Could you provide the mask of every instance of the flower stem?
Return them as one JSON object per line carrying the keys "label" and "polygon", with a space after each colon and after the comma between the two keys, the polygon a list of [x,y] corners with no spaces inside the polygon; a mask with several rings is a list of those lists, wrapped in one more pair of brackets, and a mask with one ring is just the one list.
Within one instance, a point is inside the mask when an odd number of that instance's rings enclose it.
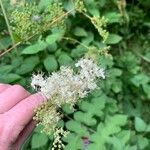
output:
{"label": "flower stem", "polygon": [[3,14],[5,19],[8,30],[9,33],[12,41],[12,42],[14,46],[15,42],[11,29],[8,19],[4,6],[2,0],[0,0],[0,5],[2,9]]}

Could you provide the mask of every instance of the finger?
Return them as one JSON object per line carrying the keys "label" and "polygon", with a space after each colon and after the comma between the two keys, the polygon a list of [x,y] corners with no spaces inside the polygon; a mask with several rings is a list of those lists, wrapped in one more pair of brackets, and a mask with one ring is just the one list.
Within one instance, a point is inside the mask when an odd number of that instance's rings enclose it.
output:
{"label": "finger", "polygon": [[13,147],[14,150],[20,150],[22,146],[27,139],[30,135],[34,129],[36,125],[36,122],[32,120],[33,121],[29,121],[31,122],[24,128],[26,129],[22,129],[24,130],[19,134],[19,137],[16,141]]}
{"label": "finger", "polygon": [[5,84],[0,84],[0,93],[1,93],[8,88],[12,86],[11,85]]}
{"label": "finger", "polygon": [[20,102],[15,106],[7,112],[5,114],[9,119],[9,126],[10,124],[9,129],[10,127],[13,133],[11,134],[15,137],[16,134],[17,136],[32,119],[34,115],[34,109],[38,107],[45,99],[45,97],[44,97],[39,93],[32,95]]}
{"label": "finger", "polygon": [[7,111],[17,104],[17,103],[26,98],[31,94],[25,90],[22,86],[18,85],[13,85],[15,86],[12,86],[3,91],[0,95],[0,114],[5,112]]}

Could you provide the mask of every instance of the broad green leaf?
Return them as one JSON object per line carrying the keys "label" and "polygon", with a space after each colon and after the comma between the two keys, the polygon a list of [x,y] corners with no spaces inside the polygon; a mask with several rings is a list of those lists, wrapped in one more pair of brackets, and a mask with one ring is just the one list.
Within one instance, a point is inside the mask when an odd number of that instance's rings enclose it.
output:
{"label": "broad green leaf", "polygon": [[63,109],[63,111],[67,114],[71,114],[75,111],[74,110],[69,104],[65,104],[62,109]]}
{"label": "broad green leaf", "polygon": [[44,134],[40,133],[41,134],[35,133],[32,137],[31,143],[31,147],[34,149],[37,148],[41,148],[46,145],[48,141],[48,137]]}
{"label": "broad green leaf", "polygon": [[70,133],[64,140],[64,141],[69,143],[69,144],[65,146],[64,150],[74,150],[83,149],[84,147],[83,142],[80,136],[77,135],[73,133]]}
{"label": "broad green leaf", "polygon": [[42,10],[46,8],[48,8],[46,7],[52,3],[52,0],[40,0],[39,4],[39,8]]}
{"label": "broad green leaf", "polygon": [[68,11],[73,10],[69,13],[72,14],[74,17],[76,10],[75,9],[74,2],[72,1],[64,1],[64,8]]}
{"label": "broad green leaf", "polygon": [[16,71],[16,73],[21,75],[26,74],[32,72],[35,67],[37,66],[40,61],[38,56],[29,56],[31,57],[27,57],[26,60],[25,58],[22,64]]}
{"label": "broad green leaf", "polygon": [[105,18],[108,19],[108,23],[118,23],[119,22],[121,18],[121,14],[116,12],[109,12],[105,14]]}
{"label": "broad green leaf", "polygon": [[44,65],[47,71],[52,72],[57,70],[58,68],[58,63],[56,59],[53,55],[49,55],[45,58],[44,63]]}
{"label": "broad green leaf", "polygon": [[119,80],[114,80],[112,84],[112,89],[114,92],[115,93],[119,93],[122,89],[122,84],[121,80],[117,79]]}
{"label": "broad green leaf", "polygon": [[50,45],[54,43],[58,40],[59,40],[60,36],[60,34],[58,33],[54,33],[46,37],[46,42]]}
{"label": "broad green leaf", "polygon": [[50,45],[48,45],[47,50],[48,48],[48,52],[53,53],[57,51],[57,45],[58,44],[54,43]]}
{"label": "broad green leaf", "polygon": [[11,83],[20,79],[21,79],[21,76],[17,75],[19,74],[10,73],[8,74],[3,74],[1,75],[0,73],[0,82],[5,83]]}
{"label": "broad green leaf", "polygon": [[150,85],[148,84],[143,84],[142,86],[145,93],[146,95],[147,93],[147,96],[150,100]]}
{"label": "broad green leaf", "polygon": [[131,132],[128,130],[124,130],[120,132],[117,137],[119,138],[122,143],[124,143],[124,145],[129,141],[131,136]]}
{"label": "broad green leaf", "polygon": [[73,58],[79,58],[83,56],[87,51],[88,50],[82,47],[84,46],[79,45],[81,46],[79,46],[76,48],[72,50],[71,55]]}
{"label": "broad green leaf", "polygon": [[46,49],[48,45],[47,44],[46,42],[42,41],[38,41],[37,43],[29,46],[25,48],[22,52],[22,54],[35,54]]}
{"label": "broad green leaf", "polygon": [[106,41],[107,44],[115,44],[119,43],[122,39],[122,37],[116,34],[109,34],[109,35]]}
{"label": "broad green leaf", "polygon": [[81,37],[87,36],[87,33],[84,29],[80,27],[76,27],[74,31],[74,35]]}
{"label": "broad green leaf", "polygon": [[131,81],[136,87],[140,87],[138,86],[143,85],[149,82],[150,79],[146,74],[143,73],[135,75],[132,79],[131,77]]}
{"label": "broad green leaf", "polygon": [[71,65],[73,63],[73,59],[66,53],[62,53],[62,55],[61,53],[58,59],[58,61],[61,67],[63,64],[63,66],[66,65]]}
{"label": "broad green leaf", "polygon": [[6,49],[10,46],[12,45],[12,41],[10,37],[5,37],[1,39],[0,40],[0,50],[2,50]]}
{"label": "broad green leaf", "polygon": [[6,65],[4,66],[0,66],[0,74],[6,74],[12,71],[14,68],[12,65]]}
{"label": "broad green leaf", "polygon": [[135,119],[135,127],[136,131],[140,132],[144,132],[146,129],[147,125],[141,118],[137,117]]}
{"label": "broad green leaf", "polygon": [[66,122],[66,127],[68,130],[73,131],[79,135],[80,137],[85,136],[89,135],[88,134],[87,128],[81,124],[81,123],[74,120],[69,120],[71,121]]}
{"label": "broad green leaf", "polygon": [[140,150],[145,150],[146,146],[148,148],[147,146],[149,145],[149,139],[141,136],[139,136],[138,139],[138,146]]}
{"label": "broad green leaf", "polygon": [[109,70],[109,74],[112,76],[110,77],[114,76],[112,77],[121,76],[122,72],[122,70],[117,68],[113,68]]}

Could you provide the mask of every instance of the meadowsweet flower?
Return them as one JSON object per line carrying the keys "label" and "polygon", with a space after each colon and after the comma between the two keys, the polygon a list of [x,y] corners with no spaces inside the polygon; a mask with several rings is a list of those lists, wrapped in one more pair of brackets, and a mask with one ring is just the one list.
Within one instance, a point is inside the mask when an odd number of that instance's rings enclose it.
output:
{"label": "meadowsweet flower", "polygon": [[100,68],[95,62],[90,59],[82,58],[74,66],[78,68],[78,72],[76,74],[74,71],[71,67],[62,66],[58,72],[55,72],[50,75],[49,76],[44,78],[42,74],[33,75],[32,79],[31,86],[36,89],[36,86],[39,87],[40,91],[41,92],[50,100],[53,105],[60,107],[67,103],[71,104],[72,106],[75,105],[79,98],[84,98],[88,93],[97,88],[97,78],[105,78],[104,69]]}
{"label": "meadowsweet flower", "polygon": [[86,97],[88,93],[89,93],[95,89],[98,88],[97,83],[97,79],[100,78],[105,79],[104,69],[100,68],[92,59],[86,58],[81,58],[75,65],[78,71],[76,72],[70,67],[65,66],[61,66],[59,71],[55,72],[54,72],[48,76],[44,77],[44,74],[40,73],[36,75],[34,74],[32,78],[31,86],[37,90],[39,90],[47,99],[47,101],[36,110],[36,114],[34,118],[35,120],[39,121],[39,124],[42,124],[44,127],[43,131],[49,134],[53,132],[57,126],[58,121],[60,120],[62,116],[57,110],[63,106],[63,105],[68,103],[69,104],[73,107],[78,101],[80,99]]}

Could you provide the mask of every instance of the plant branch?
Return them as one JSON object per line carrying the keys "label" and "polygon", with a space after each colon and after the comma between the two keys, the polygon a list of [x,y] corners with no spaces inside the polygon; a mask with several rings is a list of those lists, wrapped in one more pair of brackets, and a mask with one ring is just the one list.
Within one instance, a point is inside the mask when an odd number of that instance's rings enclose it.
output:
{"label": "plant branch", "polygon": [[62,39],[68,40],[72,41],[81,45],[87,49],[89,49],[89,47],[77,40],[73,38],[69,37],[62,37]]}
{"label": "plant branch", "polygon": [[2,0],[0,0],[0,5],[2,9],[3,14],[5,19],[8,30],[9,33],[11,37],[12,43],[15,44],[15,42],[11,29],[8,19],[4,6]]}
{"label": "plant branch", "polygon": [[[38,33],[34,34],[29,37],[23,41],[19,42],[15,44],[10,48],[6,51],[0,54],[0,58],[1,57],[7,53],[11,51],[18,46],[24,42],[29,40],[35,36],[38,35],[36,34]],[[54,24],[59,20],[60,20],[65,17],[73,11],[75,9],[72,9],[70,10],[63,15],[57,18],[50,23],[49,26],[50,27]],[[0,1],[1,1],[2,0],[0,0]],[[42,31],[41,30],[41,32],[42,32]]]}

